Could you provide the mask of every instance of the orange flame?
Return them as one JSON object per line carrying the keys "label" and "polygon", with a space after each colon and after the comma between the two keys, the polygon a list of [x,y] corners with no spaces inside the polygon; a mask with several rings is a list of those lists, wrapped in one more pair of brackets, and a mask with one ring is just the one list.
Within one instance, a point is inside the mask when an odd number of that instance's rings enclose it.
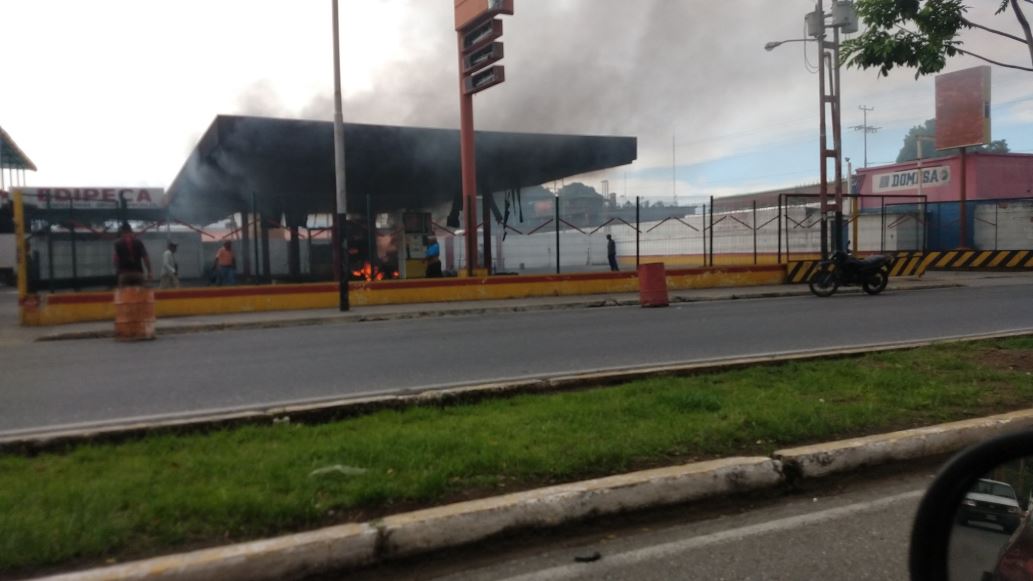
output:
{"label": "orange flame", "polygon": [[[379,268],[375,268],[366,260],[361,267],[351,273],[354,278],[360,279],[368,282],[371,281],[382,281],[387,277]],[[400,273],[396,271],[391,274],[391,278],[396,279],[400,278]]]}

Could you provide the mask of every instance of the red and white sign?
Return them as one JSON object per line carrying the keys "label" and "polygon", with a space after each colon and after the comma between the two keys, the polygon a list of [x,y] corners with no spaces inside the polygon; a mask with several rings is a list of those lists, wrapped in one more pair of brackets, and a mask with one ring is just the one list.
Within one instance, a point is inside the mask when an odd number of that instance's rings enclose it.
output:
{"label": "red and white sign", "polygon": [[[32,188],[14,188],[23,194],[23,203],[27,206],[45,208],[48,204],[54,208],[92,209],[97,210],[118,208],[122,200],[128,209],[155,210],[164,208],[164,190],[159,188],[91,188],[39,187]],[[0,202],[5,202],[12,198],[7,192],[0,192]]]}
{"label": "red and white sign", "polygon": [[886,173],[873,174],[872,193],[881,193],[916,190],[921,185],[925,189],[929,189],[946,186],[951,183],[951,177],[950,166],[946,165],[935,166],[922,168],[920,176],[918,169],[909,169]]}

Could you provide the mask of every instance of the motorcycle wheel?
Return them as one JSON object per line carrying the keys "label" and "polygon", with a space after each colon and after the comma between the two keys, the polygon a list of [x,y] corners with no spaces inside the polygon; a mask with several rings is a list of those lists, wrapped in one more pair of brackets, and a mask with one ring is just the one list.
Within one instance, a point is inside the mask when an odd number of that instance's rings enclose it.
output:
{"label": "motorcycle wheel", "polygon": [[876,295],[882,292],[887,287],[889,276],[888,268],[884,267],[866,277],[862,284],[862,287],[865,292],[870,295]]}
{"label": "motorcycle wheel", "polygon": [[839,282],[834,273],[827,267],[823,266],[818,268],[811,276],[809,280],[809,287],[811,292],[818,297],[826,298],[832,296],[838,288]]}

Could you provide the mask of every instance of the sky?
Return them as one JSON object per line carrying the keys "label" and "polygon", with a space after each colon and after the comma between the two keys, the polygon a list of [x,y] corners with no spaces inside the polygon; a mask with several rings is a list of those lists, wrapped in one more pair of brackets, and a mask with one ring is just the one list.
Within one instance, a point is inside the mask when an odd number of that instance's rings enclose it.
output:
{"label": "sky", "polygon": [[[575,178],[601,190],[603,179],[616,194],[697,201],[708,197],[816,182],[818,172],[817,76],[807,70],[817,57],[813,45],[795,42],[766,53],[765,42],[803,37],[803,15],[814,7],[813,0],[516,0],[516,14],[504,20],[507,82],[475,97],[477,129],[636,136],[640,155],[633,165]],[[333,112],[330,0],[0,0],[5,55],[0,92],[0,123],[40,169],[26,180],[33,186],[168,186],[216,114],[245,114],[330,120]],[[451,0],[341,0],[342,67],[345,121],[454,128],[458,126],[457,59]],[[843,70],[844,153],[856,168],[864,158],[863,133],[849,129],[862,123],[861,106],[874,107],[867,120],[880,131],[867,137],[869,165],[893,162],[908,129],[935,115],[932,76],[916,80],[912,71],[900,70],[881,78],[876,71]],[[993,68],[993,139],[1007,139],[1013,151],[1033,152],[1033,73]],[[967,49],[1020,64],[1024,49],[1014,41],[973,30],[963,37]],[[1012,16],[993,17],[991,1],[973,0],[972,19],[1021,35]],[[946,72],[982,64],[968,56],[952,60]]]}

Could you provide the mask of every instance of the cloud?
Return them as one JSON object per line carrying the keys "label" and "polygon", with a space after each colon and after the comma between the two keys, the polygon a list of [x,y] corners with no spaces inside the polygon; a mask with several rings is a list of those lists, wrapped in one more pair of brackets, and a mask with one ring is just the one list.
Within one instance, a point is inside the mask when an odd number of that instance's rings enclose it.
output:
{"label": "cloud", "polygon": [[1004,121],[1019,124],[1033,124],[1033,99],[1026,99],[1012,104],[1007,111]]}
{"label": "cloud", "polygon": [[[1,120],[42,168],[41,181],[53,183],[167,183],[183,164],[182,143],[196,140],[216,113],[238,113],[332,119],[329,2],[296,2],[289,6],[275,0],[186,0],[154,6],[129,0],[100,0],[96,2],[11,0],[5,3],[5,15],[22,24],[6,32],[10,45],[33,47],[8,65],[8,77],[22,80],[19,90],[0,92],[0,110],[19,111],[17,116]],[[763,50],[764,42],[801,37],[804,13],[813,8],[813,0],[740,0],[736,2],[653,0],[520,0],[514,16],[505,18],[507,83],[476,96],[477,128],[498,130],[631,135],[639,138],[639,170],[670,165],[672,134],[677,136],[677,164],[694,167],[744,152],[773,151],[817,140],[817,78],[804,68],[804,43],[788,44],[770,53]],[[342,3],[342,50],[346,120],[357,122],[448,127],[458,126],[456,34],[452,28],[452,4],[446,0],[382,0]],[[843,122],[847,126],[861,123],[858,105],[875,106],[870,122],[882,127],[885,139],[933,116],[933,81],[902,69],[883,79],[870,70],[843,72]],[[1028,97],[1029,73],[994,68],[994,99],[998,104]],[[1009,56],[1015,42],[979,30],[965,33],[966,46],[996,57]],[[1013,17],[994,17],[992,3],[980,3],[970,16],[1014,32]],[[97,19],[86,33],[79,23],[103,10],[124,17]],[[816,154],[783,171],[817,170]],[[951,70],[980,63],[966,57],[951,62]],[[52,20],[53,5],[71,18]],[[50,30],[44,44],[35,31]],[[742,174],[768,169],[747,167]],[[137,26],[124,29],[127,17]]]}

